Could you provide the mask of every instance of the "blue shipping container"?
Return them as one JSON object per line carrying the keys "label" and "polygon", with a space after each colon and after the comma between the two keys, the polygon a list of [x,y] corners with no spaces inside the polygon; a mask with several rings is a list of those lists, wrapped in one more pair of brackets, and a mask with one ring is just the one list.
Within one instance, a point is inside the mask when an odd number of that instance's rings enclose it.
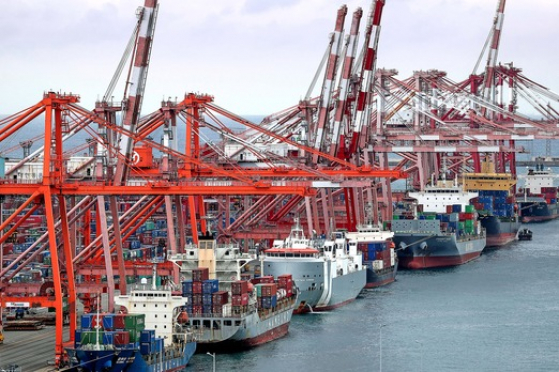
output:
{"label": "blue shipping container", "polygon": [[202,285],[202,289],[204,294],[212,294],[218,291],[219,291],[219,280],[217,279],[209,279],[204,281]]}
{"label": "blue shipping container", "polygon": [[90,330],[92,327],[92,321],[94,314],[83,314],[81,317],[81,328],[85,330]]}
{"label": "blue shipping container", "polygon": [[107,314],[103,316],[102,322],[103,328],[106,330],[113,330],[114,328],[114,314]]}
{"label": "blue shipping container", "polygon": [[182,289],[183,297],[185,297],[185,295],[189,295],[192,294],[193,288],[193,282],[192,280],[182,281]]}
{"label": "blue shipping container", "polygon": [[140,338],[140,342],[143,343],[151,343],[154,338],[155,338],[155,330],[150,330],[152,329],[148,330],[145,330],[141,331]]}
{"label": "blue shipping container", "polygon": [[204,306],[211,306],[213,302],[212,303],[212,298],[213,298],[212,294],[203,294],[202,298],[202,302]]}
{"label": "blue shipping container", "polygon": [[140,353],[143,355],[147,355],[152,354],[152,344],[150,343],[141,343],[140,346]]}

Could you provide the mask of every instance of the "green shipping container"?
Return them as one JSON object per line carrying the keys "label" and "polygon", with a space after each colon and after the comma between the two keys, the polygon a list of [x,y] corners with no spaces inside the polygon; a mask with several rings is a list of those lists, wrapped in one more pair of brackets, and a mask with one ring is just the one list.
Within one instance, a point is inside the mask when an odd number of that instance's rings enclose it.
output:
{"label": "green shipping container", "polygon": [[475,207],[472,205],[466,205],[465,210],[466,213],[474,213],[475,211]]}
{"label": "green shipping container", "polygon": [[130,343],[140,342],[140,336],[143,329],[141,330],[128,330],[129,335],[129,339]]}
{"label": "green shipping container", "polygon": [[255,286],[257,293],[257,297],[261,297],[262,295],[262,285],[260,284],[256,284]]}
{"label": "green shipping container", "polygon": [[81,343],[82,345],[91,344],[103,344],[103,336],[104,332],[102,331],[83,331],[81,335]]}
{"label": "green shipping container", "polygon": [[140,330],[138,331],[144,330],[145,326],[145,314],[128,314],[125,318],[125,329],[128,330]]}

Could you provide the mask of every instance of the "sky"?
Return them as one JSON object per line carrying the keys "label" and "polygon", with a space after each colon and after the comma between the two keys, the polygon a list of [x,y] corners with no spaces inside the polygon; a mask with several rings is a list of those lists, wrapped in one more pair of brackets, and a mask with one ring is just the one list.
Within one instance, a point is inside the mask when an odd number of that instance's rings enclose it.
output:
{"label": "sky", "polygon": [[[309,88],[328,44],[328,37],[334,28],[337,10],[345,3],[348,7],[345,28],[349,32],[352,13],[360,6],[364,11],[363,24],[371,6],[371,0],[177,0],[160,0],[142,115],[158,110],[162,99],[181,99],[188,91],[214,95],[216,104],[240,115],[268,115],[297,104]],[[19,0],[2,2],[0,19],[0,114],[13,114],[40,101],[44,92],[49,90],[80,94],[82,107],[93,109],[95,102],[103,96],[121,58],[136,21],[136,7],[143,5],[143,0]],[[387,0],[382,16],[377,68],[396,68],[402,81],[417,70],[437,69],[447,72],[449,79],[462,81],[473,71],[493,22],[498,0]],[[556,72],[559,50],[557,46],[559,10],[556,0],[508,0],[498,60],[522,68],[525,76],[559,93],[559,76]],[[122,99],[123,80],[114,98]]]}

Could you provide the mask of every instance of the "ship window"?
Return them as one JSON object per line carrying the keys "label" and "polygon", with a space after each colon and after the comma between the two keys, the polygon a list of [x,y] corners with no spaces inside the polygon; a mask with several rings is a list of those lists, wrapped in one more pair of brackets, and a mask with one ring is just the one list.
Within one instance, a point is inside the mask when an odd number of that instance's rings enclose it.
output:
{"label": "ship window", "polygon": [[157,314],[155,314],[155,318],[157,318]]}
{"label": "ship window", "polygon": [[146,304],[143,304],[143,307],[146,307]]}
{"label": "ship window", "polygon": [[134,307],[138,306],[136,305],[138,304],[134,304]]}

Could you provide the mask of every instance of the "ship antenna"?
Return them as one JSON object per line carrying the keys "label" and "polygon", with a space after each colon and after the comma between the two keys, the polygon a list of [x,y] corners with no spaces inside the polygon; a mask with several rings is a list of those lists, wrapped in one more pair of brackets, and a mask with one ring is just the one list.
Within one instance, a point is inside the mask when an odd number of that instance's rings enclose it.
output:
{"label": "ship antenna", "polygon": [[153,276],[152,285],[152,290],[156,290],[157,289],[156,285],[157,275],[157,263],[155,262],[153,262],[153,273],[152,278]]}

